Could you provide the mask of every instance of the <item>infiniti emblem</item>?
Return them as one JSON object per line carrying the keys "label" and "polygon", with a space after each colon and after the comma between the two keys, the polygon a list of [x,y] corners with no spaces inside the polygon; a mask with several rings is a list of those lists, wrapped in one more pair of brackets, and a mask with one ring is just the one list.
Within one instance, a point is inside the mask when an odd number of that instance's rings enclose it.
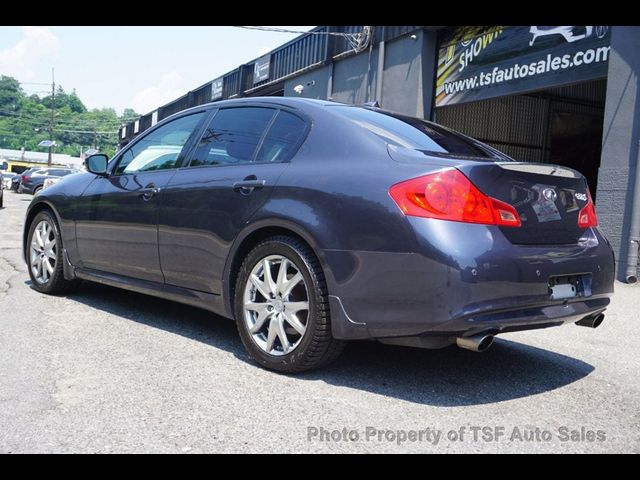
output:
{"label": "infiniti emblem", "polygon": [[545,188],[542,193],[545,198],[546,199],[553,202],[557,199],[557,194],[555,190],[550,188]]}

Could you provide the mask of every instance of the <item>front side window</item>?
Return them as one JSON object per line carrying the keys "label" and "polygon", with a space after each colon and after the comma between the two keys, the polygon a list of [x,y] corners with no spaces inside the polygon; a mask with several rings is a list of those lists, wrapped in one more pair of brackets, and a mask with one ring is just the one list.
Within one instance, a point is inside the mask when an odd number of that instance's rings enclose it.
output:
{"label": "front side window", "polygon": [[151,132],[123,153],[120,161],[113,174],[123,174],[138,172],[145,172],[170,169],[175,168],[183,148],[205,114],[205,111],[176,119]]}
{"label": "front side window", "polygon": [[190,162],[190,167],[219,165],[224,164],[242,164],[256,161],[255,156],[264,134],[277,110],[269,108],[249,107],[222,109],[215,115],[206,128]]}

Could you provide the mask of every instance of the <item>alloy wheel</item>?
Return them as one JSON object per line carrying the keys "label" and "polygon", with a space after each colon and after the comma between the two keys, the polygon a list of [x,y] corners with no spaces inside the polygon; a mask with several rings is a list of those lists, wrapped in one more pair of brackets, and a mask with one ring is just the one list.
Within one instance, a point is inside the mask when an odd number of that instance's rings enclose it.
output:
{"label": "alloy wheel", "polygon": [[299,345],[306,331],[309,312],[309,294],[303,275],[292,261],[281,255],[270,255],[259,261],[253,268],[245,285],[243,300],[243,316],[248,330],[255,344],[269,355],[278,356],[289,354]]}
{"label": "alloy wheel", "polygon": [[36,281],[41,284],[46,284],[50,279],[55,270],[57,259],[57,243],[54,228],[47,220],[42,220],[37,225],[33,232],[30,247],[30,268]]}

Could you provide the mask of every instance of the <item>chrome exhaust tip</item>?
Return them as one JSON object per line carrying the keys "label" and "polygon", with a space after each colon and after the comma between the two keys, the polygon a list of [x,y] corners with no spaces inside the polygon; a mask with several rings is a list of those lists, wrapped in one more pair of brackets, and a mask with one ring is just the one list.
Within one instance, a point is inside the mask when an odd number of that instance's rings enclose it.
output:
{"label": "chrome exhaust tip", "polygon": [[483,352],[487,350],[493,343],[494,339],[494,335],[483,334],[470,337],[456,337],[456,344],[458,347],[476,352]]}
{"label": "chrome exhaust tip", "polygon": [[583,326],[591,328],[596,328],[601,325],[604,319],[604,315],[605,314],[601,313],[596,315],[588,316],[576,322],[576,326],[577,325]]}

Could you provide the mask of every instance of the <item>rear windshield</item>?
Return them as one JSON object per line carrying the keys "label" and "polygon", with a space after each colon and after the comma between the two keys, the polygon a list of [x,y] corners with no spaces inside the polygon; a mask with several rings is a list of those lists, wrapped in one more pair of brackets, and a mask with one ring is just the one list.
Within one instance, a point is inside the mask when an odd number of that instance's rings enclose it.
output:
{"label": "rear windshield", "polygon": [[333,106],[338,112],[344,116],[382,138],[392,145],[419,150],[431,153],[457,156],[489,158],[494,159],[500,155],[488,147],[484,147],[478,142],[432,123],[416,118],[379,110],[372,110],[367,108],[346,106]]}

